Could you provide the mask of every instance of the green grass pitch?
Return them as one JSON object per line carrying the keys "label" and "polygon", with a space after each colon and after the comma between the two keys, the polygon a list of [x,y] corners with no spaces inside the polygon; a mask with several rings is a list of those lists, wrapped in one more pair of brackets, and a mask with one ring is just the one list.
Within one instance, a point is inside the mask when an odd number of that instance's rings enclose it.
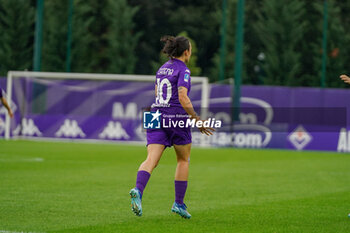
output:
{"label": "green grass pitch", "polygon": [[153,173],[144,193],[143,202],[143,217],[135,217],[130,208],[129,190],[134,186],[138,166],[145,158],[147,149],[143,146],[104,144],[91,144],[15,141],[0,140],[0,232],[147,232],[151,233],[164,232],[279,232],[308,232],[350,232],[350,219],[347,215],[350,211],[350,154],[311,152],[299,152],[276,150],[210,149],[193,148],[191,156],[189,186],[185,200],[193,219],[185,220],[171,213],[170,209],[174,199],[174,190],[173,181],[176,163],[173,148],[166,150],[159,165]]}

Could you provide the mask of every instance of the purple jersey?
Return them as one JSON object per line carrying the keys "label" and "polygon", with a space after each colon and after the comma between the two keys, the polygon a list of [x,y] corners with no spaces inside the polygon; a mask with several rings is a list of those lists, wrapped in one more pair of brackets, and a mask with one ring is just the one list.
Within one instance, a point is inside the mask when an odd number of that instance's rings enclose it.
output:
{"label": "purple jersey", "polygon": [[[176,114],[186,114],[186,112],[180,104],[178,96],[178,87],[182,86],[187,88],[189,94],[191,87],[190,71],[183,61],[176,59],[171,59],[162,66],[157,72],[156,76],[157,94],[155,103],[152,106],[152,111],[160,110],[161,113],[169,115]],[[191,129],[187,127],[185,128],[172,128],[151,129],[147,129],[147,144],[161,144],[169,147],[174,144],[179,145],[183,145],[191,143],[192,139],[191,134]],[[167,118],[179,119],[186,118],[188,117],[169,117]]]}
{"label": "purple jersey", "polygon": [[2,90],[0,87],[0,98],[2,98],[3,97]]}
{"label": "purple jersey", "polygon": [[157,72],[156,77],[157,93],[156,100],[152,107],[158,108],[169,107],[182,107],[179,101],[178,94],[178,87],[182,86],[187,88],[189,93],[191,88],[191,84],[190,71],[186,65],[181,60],[175,59],[171,59],[161,66]]}

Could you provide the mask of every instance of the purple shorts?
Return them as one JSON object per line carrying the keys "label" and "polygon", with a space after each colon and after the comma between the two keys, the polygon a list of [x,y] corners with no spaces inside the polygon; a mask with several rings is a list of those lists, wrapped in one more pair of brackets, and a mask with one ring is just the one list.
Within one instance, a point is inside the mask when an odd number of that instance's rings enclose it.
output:
{"label": "purple shorts", "polygon": [[[163,127],[159,129],[147,129],[147,145],[152,144],[161,144],[167,146],[165,147],[170,147],[175,144],[176,145],[184,145],[192,143],[192,141],[191,128],[187,127],[182,128],[176,127],[174,127],[168,128]],[[162,117],[165,117],[167,115],[182,114],[187,114],[182,107],[173,107],[171,108],[163,109],[159,109],[162,114]],[[174,119],[181,120],[186,120],[186,118],[178,117],[176,118],[172,118],[174,121]],[[156,111],[158,109],[154,108],[156,109],[152,109],[152,111]]]}
{"label": "purple shorts", "polygon": [[171,147],[173,144],[178,145],[184,145],[192,143],[191,129],[189,128],[169,128],[164,129],[162,128],[160,129],[148,129],[147,132],[147,145],[152,144],[161,144],[166,146],[167,147]]}

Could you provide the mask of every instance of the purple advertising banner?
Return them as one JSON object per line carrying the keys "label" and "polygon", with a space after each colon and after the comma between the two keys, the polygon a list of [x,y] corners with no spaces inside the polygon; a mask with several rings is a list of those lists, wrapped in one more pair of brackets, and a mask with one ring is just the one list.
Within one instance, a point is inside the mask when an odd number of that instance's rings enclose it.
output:
{"label": "purple advertising banner", "polygon": [[[203,137],[197,130],[193,129],[193,143],[217,146],[253,148],[274,148],[304,150],[323,150],[345,152],[350,152],[350,113],[350,91],[345,89],[295,88],[287,87],[253,86],[242,86],[241,109],[239,120],[231,125],[231,114],[236,110],[231,108],[232,87],[228,85],[210,84],[208,116],[223,121],[223,127],[210,137]],[[91,140],[104,140],[124,142],[145,142],[145,131],[142,124],[142,115],[144,110],[155,101],[154,82],[102,81],[29,79],[21,78],[13,80],[13,91],[11,107],[13,108],[15,116],[11,121],[10,137],[28,137]],[[190,97],[197,111],[200,112],[202,86],[197,84],[192,86]],[[0,105],[0,137],[4,137],[6,109]],[[6,78],[0,78],[0,87],[6,91]]]}

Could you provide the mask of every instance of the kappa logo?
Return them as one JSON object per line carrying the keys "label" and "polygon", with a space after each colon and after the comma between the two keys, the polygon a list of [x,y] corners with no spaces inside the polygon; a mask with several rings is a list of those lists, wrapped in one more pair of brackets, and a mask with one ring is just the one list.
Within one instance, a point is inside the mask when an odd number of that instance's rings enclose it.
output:
{"label": "kappa logo", "polygon": [[55,134],[57,137],[63,137],[61,136],[68,137],[74,137],[74,138],[79,136],[82,137],[86,137],[85,133],[82,130],[79,126],[76,120],[72,120],[66,119],[64,122],[64,123],[60,128]]}
{"label": "kappa logo", "polygon": [[143,125],[144,129],[160,129],[161,127],[161,114],[158,109],[156,112],[144,112],[143,121]]}
{"label": "kappa logo", "polygon": [[306,131],[302,125],[299,125],[293,132],[289,134],[288,138],[290,142],[294,145],[296,149],[301,150],[307,145],[309,144],[312,139],[312,136]]}
{"label": "kappa logo", "polygon": [[23,118],[20,125],[19,124],[13,132],[13,134],[17,136],[17,135],[30,136],[41,136],[42,134],[39,129],[35,124],[33,120],[31,119],[29,119]]}
{"label": "kappa logo", "polygon": [[104,139],[129,139],[130,137],[122,126],[123,125],[119,122],[117,122],[109,121],[107,125],[104,129],[102,133],[99,134],[99,138]]}

